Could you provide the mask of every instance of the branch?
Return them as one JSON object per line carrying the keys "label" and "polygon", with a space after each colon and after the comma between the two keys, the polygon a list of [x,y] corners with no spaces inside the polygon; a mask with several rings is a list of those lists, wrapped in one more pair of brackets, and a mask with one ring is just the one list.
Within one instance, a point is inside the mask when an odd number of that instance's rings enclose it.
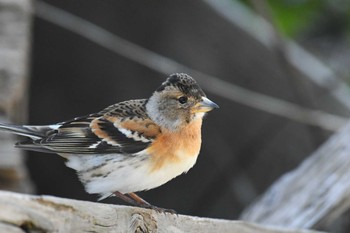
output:
{"label": "branch", "polygon": [[251,221],[262,224],[275,225],[300,228],[315,228],[326,227],[343,213],[350,208],[350,142],[350,122],[342,130],[332,137],[299,166],[299,167],[283,176],[273,184],[267,192],[255,203],[244,211],[241,217],[242,220]]}
{"label": "branch", "polygon": [[[0,36],[0,122],[6,122],[10,121],[19,123],[26,120],[27,110],[27,103],[28,63],[29,47],[30,41],[31,13],[30,9],[31,5],[31,0],[0,0],[0,19],[1,23]],[[0,133],[0,188],[14,191],[31,192],[33,189],[29,180],[23,159],[22,152],[14,149],[15,137],[9,134]]]}
{"label": "branch", "polygon": [[[347,83],[338,78],[335,73],[318,59],[294,42],[286,40],[285,42],[286,48],[286,57],[291,65],[302,74],[323,89],[328,91],[332,96],[349,109],[350,109],[350,89]],[[276,39],[273,26],[263,18],[253,13],[253,12],[238,1],[230,0],[202,0],[213,8],[220,16],[250,35],[255,39],[268,48],[274,49],[278,42]]]}
{"label": "branch", "polygon": [[301,107],[293,103],[252,91],[222,80],[217,77],[209,75],[188,67],[169,58],[156,53],[122,38],[84,19],[78,17],[63,10],[50,5],[41,1],[35,1],[35,12],[36,16],[81,36],[111,51],[160,73],[168,74],[178,72],[184,72],[194,76],[199,82],[203,88],[210,92],[229,100],[237,102],[244,105],[299,122],[319,127],[326,130],[335,131],[346,123],[346,119],[341,117],[320,111]]}
{"label": "branch", "polygon": [[14,233],[17,232],[116,232],[218,232],[247,233],[311,233],[316,231],[300,230],[291,230],[279,228],[274,228],[238,221],[233,221],[203,218],[189,216],[158,213],[151,210],[138,208],[134,207],[111,205],[66,199],[48,196],[34,196],[0,191],[0,232]]}

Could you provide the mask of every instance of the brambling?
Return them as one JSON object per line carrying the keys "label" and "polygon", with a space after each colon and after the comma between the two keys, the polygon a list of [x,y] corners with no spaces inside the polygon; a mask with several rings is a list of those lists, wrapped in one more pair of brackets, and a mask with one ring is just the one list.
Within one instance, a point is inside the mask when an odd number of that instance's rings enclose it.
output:
{"label": "brambling", "polygon": [[219,106],[209,100],[194,79],[187,74],[176,73],[169,76],[165,82],[155,91],[149,99],[129,100],[112,105],[99,112],[56,124],[39,126],[29,125],[16,125],[0,124],[0,129],[30,138],[28,140],[17,143],[16,147],[28,150],[58,154],[66,159],[66,165],[76,171],[87,192],[91,194],[99,194],[102,199],[114,195],[131,204],[160,211],[172,212],[172,210],[167,210],[153,206],[134,193],[155,188],[162,185],[193,167],[196,162],[201,147],[201,131],[202,119],[207,112]]}

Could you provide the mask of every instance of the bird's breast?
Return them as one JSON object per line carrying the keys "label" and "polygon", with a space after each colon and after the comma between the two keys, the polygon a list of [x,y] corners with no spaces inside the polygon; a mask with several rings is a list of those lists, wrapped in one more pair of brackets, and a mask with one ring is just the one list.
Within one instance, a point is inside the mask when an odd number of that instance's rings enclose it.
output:
{"label": "bird's breast", "polygon": [[172,167],[180,173],[178,175],[189,170],[195,163],[200,150],[201,142],[201,129],[202,119],[197,119],[192,122],[181,130],[174,132],[163,130],[161,136],[160,134],[148,149],[147,148],[147,152],[150,156],[152,165],[151,171],[156,171],[161,169],[165,167]]}

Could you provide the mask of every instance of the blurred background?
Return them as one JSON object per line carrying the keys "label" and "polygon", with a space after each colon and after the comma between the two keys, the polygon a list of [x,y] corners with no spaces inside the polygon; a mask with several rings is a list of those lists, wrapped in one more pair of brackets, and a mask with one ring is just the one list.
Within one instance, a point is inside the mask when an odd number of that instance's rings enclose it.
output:
{"label": "blurred background", "polygon": [[[177,210],[180,214],[229,219],[237,219],[243,210],[265,191],[280,176],[295,168],[343,125],[350,114],[350,94],[348,86],[350,79],[350,0],[280,0],[276,1],[244,0],[161,1],[111,0],[33,1],[34,9],[30,63],[29,104],[28,123],[33,124],[49,124],[98,111],[109,105],[124,100],[149,97],[152,93],[171,72],[186,72],[193,76],[203,88],[209,98],[221,107],[207,115],[203,127],[203,145],[197,164],[189,172],[158,188],[139,194],[154,205]],[[55,156],[30,152],[27,158],[29,173],[37,193],[82,200],[96,201],[97,196],[87,194],[72,170],[65,167],[63,158]],[[350,228],[350,214],[346,213],[338,223],[339,232],[348,232]],[[102,202],[122,204],[115,197]],[[312,113],[324,122],[308,117]]]}

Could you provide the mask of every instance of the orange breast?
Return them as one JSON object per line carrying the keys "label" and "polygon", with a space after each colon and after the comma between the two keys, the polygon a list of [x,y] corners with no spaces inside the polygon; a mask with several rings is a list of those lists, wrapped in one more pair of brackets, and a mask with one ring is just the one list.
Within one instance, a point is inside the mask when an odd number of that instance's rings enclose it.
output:
{"label": "orange breast", "polygon": [[162,129],[162,134],[158,136],[152,144],[147,150],[150,155],[152,159],[152,171],[157,171],[155,170],[161,169],[164,164],[180,163],[188,158],[188,157],[197,156],[200,150],[201,142],[201,131],[202,119],[197,119],[178,132],[173,132]]}

